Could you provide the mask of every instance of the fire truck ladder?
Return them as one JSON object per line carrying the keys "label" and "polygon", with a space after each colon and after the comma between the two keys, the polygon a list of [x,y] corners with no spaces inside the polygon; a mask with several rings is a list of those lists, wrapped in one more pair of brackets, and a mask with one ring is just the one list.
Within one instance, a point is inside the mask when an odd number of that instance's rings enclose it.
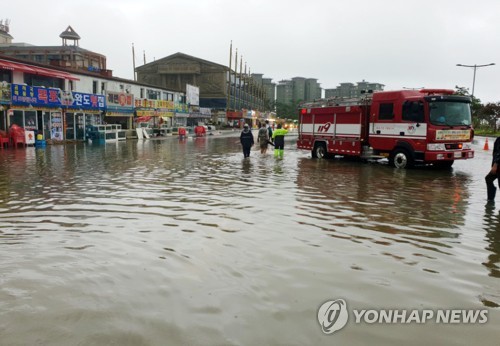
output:
{"label": "fire truck ladder", "polygon": [[301,103],[298,108],[317,108],[328,107],[343,106],[366,105],[371,103],[372,99],[372,94],[366,94],[361,97],[356,98],[340,97],[333,97],[321,99],[317,99],[313,101],[305,102]]}

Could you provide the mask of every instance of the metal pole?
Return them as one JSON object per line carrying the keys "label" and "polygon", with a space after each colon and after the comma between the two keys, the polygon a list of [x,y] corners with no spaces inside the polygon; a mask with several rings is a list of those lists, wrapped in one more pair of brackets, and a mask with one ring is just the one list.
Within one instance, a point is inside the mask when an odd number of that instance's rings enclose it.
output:
{"label": "metal pole", "polygon": [[472,90],[471,97],[472,99],[474,95],[475,83],[476,73],[477,65],[474,65],[473,70],[474,70],[473,75],[473,81]]}
{"label": "metal pole", "polygon": [[232,39],[230,45],[229,67],[227,77],[228,75],[228,85],[227,92],[226,111],[226,119],[227,117],[227,113],[230,107],[230,103],[231,85],[231,77],[232,59]]}
{"label": "metal pole", "polygon": [[492,66],[496,64],[494,63],[489,63],[491,64],[477,65],[472,65],[456,64],[456,66],[465,67],[469,67],[473,68],[473,82],[472,89],[471,98],[473,98],[475,89],[475,85],[476,71],[478,67],[483,67]]}
{"label": "metal pole", "polygon": [[133,63],[133,73],[134,81],[137,81],[135,67],[136,69],[135,62],[135,54],[134,43],[132,43],[132,47]]}

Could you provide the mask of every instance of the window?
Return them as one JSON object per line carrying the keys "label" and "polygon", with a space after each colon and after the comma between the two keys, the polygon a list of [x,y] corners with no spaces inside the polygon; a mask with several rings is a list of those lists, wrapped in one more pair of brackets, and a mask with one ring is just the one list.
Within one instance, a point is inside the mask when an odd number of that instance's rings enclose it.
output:
{"label": "window", "polygon": [[144,98],[144,88],[140,88],[140,98]]}
{"label": "window", "polygon": [[15,124],[21,127],[24,127],[24,112],[21,110],[14,110],[10,120],[10,125]]}
{"label": "window", "polygon": [[429,102],[430,116],[430,122],[435,125],[458,126],[463,125],[467,126],[471,124],[471,112],[469,103],[448,101],[438,101],[434,102]]}
{"label": "window", "polygon": [[421,101],[415,102],[410,101],[406,101],[403,105],[402,119],[403,121],[416,122],[421,123],[419,122],[424,122],[424,109],[423,104]]}
{"label": "window", "polygon": [[12,81],[12,72],[9,70],[0,70],[0,81],[4,81],[8,83],[11,83]]}
{"label": "window", "polygon": [[124,89],[124,85],[122,84],[120,84],[119,87],[120,87],[120,91],[122,91],[123,93]]}
{"label": "window", "polygon": [[158,91],[147,89],[147,98],[150,99],[155,100],[159,100],[161,96],[161,93]]}
{"label": "window", "polygon": [[101,94],[102,94],[104,95],[106,91],[106,84],[105,82],[101,82]]}
{"label": "window", "polygon": [[93,94],[97,94],[98,92],[98,83],[97,81],[93,81],[92,84],[92,86]]}
{"label": "window", "polygon": [[379,120],[393,120],[394,118],[394,114],[393,110],[394,106],[393,103],[381,103],[379,107]]}
{"label": "window", "polygon": [[74,82],[73,80],[69,80],[69,89],[70,91],[74,91]]}
{"label": "window", "polygon": [[163,92],[163,98],[162,98],[163,100],[172,101],[174,100],[174,94],[166,92]]}

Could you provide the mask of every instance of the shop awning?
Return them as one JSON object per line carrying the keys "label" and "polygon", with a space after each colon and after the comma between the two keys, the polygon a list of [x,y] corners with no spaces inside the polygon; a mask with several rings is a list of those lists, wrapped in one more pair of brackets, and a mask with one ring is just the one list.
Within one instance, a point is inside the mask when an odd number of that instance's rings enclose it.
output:
{"label": "shop awning", "polygon": [[141,116],[143,117],[139,117],[134,120],[138,123],[141,122],[147,122],[153,117],[149,116]]}
{"label": "shop awning", "polygon": [[34,70],[27,66],[23,64],[16,63],[3,60],[0,59],[0,68],[5,69],[11,70],[15,70],[30,73],[34,73]]}
{"label": "shop awning", "polygon": [[33,69],[34,69],[36,74],[52,77],[70,80],[80,80],[80,79],[74,76],[69,73],[61,71],[53,70],[46,69],[37,67],[29,67]]}
{"label": "shop awning", "polygon": [[47,69],[30,65],[27,65],[10,61],[0,59],[0,68],[5,69],[19,71],[26,73],[35,74],[57,78],[72,80],[78,80],[80,79],[74,76],[69,73],[61,71]]}

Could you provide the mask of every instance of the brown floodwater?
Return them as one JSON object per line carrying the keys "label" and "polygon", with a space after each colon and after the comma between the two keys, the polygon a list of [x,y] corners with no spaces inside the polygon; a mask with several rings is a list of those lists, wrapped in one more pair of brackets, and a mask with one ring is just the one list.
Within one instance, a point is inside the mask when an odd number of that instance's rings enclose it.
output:
{"label": "brown floodwater", "polygon": [[[296,149],[291,135],[286,142],[284,159],[275,159],[270,152],[263,156],[255,149],[245,161],[233,133],[197,139],[132,140],[100,146],[77,144],[0,151],[0,345],[365,345],[423,345],[499,345],[500,335],[500,207],[486,204],[484,178],[490,163],[491,151],[483,152],[481,139],[476,146],[476,159],[455,163],[452,170],[415,169],[398,171],[383,164],[311,159],[310,153]],[[352,314],[345,328],[330,335],[323,334],[317,318],[318,308],[326,301],[342,297],[350,309],[432,309],[488,309],[488,323],[480,324],[408,323],[355,323]]]}

